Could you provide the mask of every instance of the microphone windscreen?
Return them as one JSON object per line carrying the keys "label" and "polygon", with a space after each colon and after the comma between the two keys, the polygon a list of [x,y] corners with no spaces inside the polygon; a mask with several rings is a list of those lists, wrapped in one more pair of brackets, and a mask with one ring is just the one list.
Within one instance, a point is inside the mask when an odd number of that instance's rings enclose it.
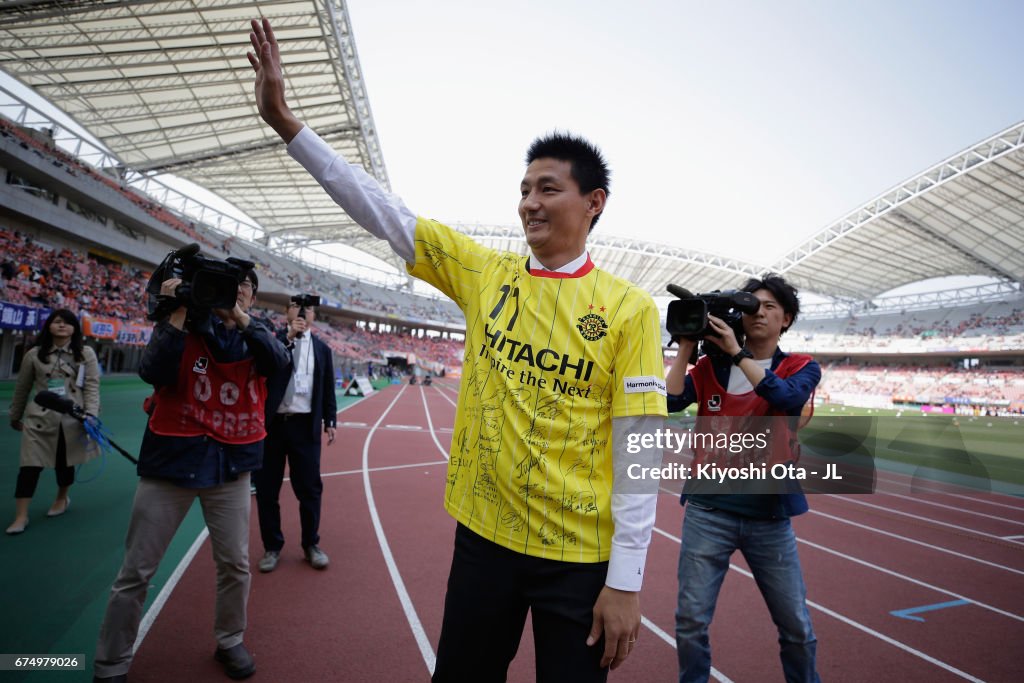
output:
{"label": "microphone windscreen", "polygon": [[200,247],[198,243],[192,243],[177,250],[176,253],[177,257],[184,259],[192,257],[199,253]]}
{"label": "microphone windscreen", "polygon": [[693,294],[688,290],[684,288],[674,284],[668,284],[667,287],[667,291],[672,294],[682,299],[692,298]]}
{"label": "microphone windscreen", "polygon": [[43,407],[59,413],[66,414],[71,413],[75,406],[73,401],[50,391],[39,391],[34,398],[34,402]]}

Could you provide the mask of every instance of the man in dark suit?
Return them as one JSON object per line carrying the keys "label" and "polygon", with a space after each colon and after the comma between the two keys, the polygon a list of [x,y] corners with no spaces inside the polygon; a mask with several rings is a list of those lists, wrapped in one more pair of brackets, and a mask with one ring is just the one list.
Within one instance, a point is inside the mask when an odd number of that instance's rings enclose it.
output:
{"label": "man in dark suit", "polygon": [[281,526],[279,496],[287,460],[292,488],[299,502],[302,546],[306,560],[316,569],[326,569],[330,559],[319,547],[319,526],[321,506],[322,482],[320,474],[321,430],[327,433],[329,445],[335,440],[336,408],[332,354],[328,346],[311,332],[319,297],[301,294],[292,297],[287,313],[287,329],[279,335],[291,353],[292,361],[287,370],[268,381],[267,416],[267,435],[264,448],[263,468],[254,473],[260,530],[265,552],[258,564],[260,572],[271,572],[276,568],[284,542]]}

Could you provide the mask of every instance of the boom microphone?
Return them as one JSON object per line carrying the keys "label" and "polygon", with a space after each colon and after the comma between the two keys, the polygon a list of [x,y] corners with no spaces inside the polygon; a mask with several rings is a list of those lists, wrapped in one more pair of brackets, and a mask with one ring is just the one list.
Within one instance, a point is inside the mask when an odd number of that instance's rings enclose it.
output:
{"label": "boom microphone", "polygon": [[87,414],[83,408],[77,405],[70,399],[50,391],[40,391],[35,394],[33,401],[44,408],[49,409],[61,414],[67,414],[82,422],[87,434],[103,447],[105,443],[110,445],[126,458],[134,464],[138,463],[137,459],[109,438],[98,418]]}
{"label": "boom microphone", "polygon": [[34,402],[44,408],[49,409],[62,414],[68,414],[79,419],[84,419],[85,415],[84,411],[73,402],[72,400],[50,391],[39,391],[34,398]]}
{"label": "boom microphone", "polygon": [[176,257],[183,260],[190,258],[199,253],[200,247],[198,243],[194,242],[178,249],[175,253]]}
{"label": "boom microphone", "polygon": [[688,290],[684,288],[674,284],[667,284],[667,291],[681,299],[686,299],[693,298],[694,295]]}

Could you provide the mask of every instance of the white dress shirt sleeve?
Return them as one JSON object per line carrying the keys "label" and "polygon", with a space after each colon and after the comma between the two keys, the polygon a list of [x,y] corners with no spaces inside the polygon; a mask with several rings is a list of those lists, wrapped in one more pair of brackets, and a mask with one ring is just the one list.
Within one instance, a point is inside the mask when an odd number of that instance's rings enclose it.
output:
{"label": "white dress shirt sleeve", "polygon": [[658,493],[658,481],[653,479],[635,481],[628,478],[627,469],[630,464],[638,463],[645,467],[660,467],[663,454],[658,448],[641,448],[639,453],[631,454],[626,451],[626,438],[631,433],[652,433],[664,427],[663,416],[613,417],[613,437],[615,481],[611,501],[611,512],[614,525],[609,564],[605,583],[609,587],[625,591],[639,591],[642,585],[647,553],[655,521]]}
{"label": "white dress shirt sleeve", "polygon": [[415,261],[415,249],[414,242],[417,217],[404,204],[398,196],[388,192],[369,174],[362,168],[349,163],[308,127],[304,127],[287,146],[288,153],[306,169],[336,203],[359,225],[378,238],[385,239],[397,255],[412,265]]}

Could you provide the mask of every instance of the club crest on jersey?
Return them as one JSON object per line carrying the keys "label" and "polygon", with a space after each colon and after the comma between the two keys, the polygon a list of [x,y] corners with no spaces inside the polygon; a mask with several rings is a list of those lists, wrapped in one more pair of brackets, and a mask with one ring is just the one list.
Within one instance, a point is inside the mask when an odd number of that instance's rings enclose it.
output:
{"label": "club crest on jersey", "polygon": [[577,328],[585,340],[592,341],[596,341],[606,336],[608,327],[606,321],[599,315],[593,313],[589,313],[577,319],[578,321]]}
{"label": "club crest on jersey", "polygon": [[208,357],[200,357],[196,359],[193,368],[193,372],[196,373],[205,375],[207,371],[208,363]]}
{"label": "club crest on jersey", "polygon": [[707,409],[712,412],[717,412],[721,410],[722,402],[722,397],[718,394],[714,394],[707,400]]}

